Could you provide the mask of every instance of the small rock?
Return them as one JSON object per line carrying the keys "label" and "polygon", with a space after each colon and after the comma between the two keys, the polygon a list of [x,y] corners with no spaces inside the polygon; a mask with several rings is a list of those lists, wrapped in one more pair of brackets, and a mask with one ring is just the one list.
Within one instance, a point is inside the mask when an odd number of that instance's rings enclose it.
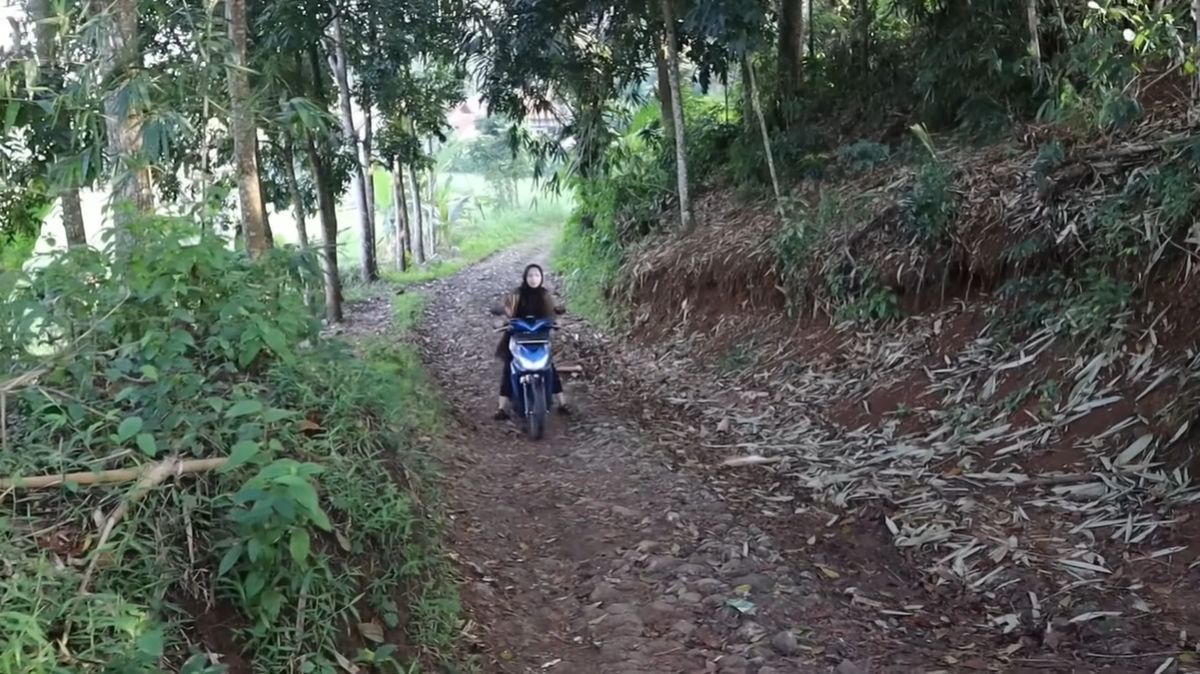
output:
{"label": "small rock", "polygon": [[677,620],[671,627],[672,632],[685,637],[690,636],[696,629],[695,623],[685,620]]}
{"label": "small rock", "polygon": [[647,566],[647,570],[652,573],[668,572],[678,567],[682,564],[682,560],[673,557],[657,555],[648,559]]}
{"label": "small rock", "polygon": [[597,584],[589,596],[590,600],[594,602],[600,602],[611,603],[619,600],[624,596],[621,592],[611,585],[607,583],[602,582]]}
{"label": "small rock", "polygon": [[682,577],[701,577],[707,575],[710,571],[709,567],[700,564],[692,563],[684,563],[675,568],[676,575]]}
{"label": "small rock", "polygon": [[475,582],[471,584],[473,592],[483,598],[489,600],[494,600],[495,596],[495,592],[491,585],[483,582]]}
{"label": "small rock", "polygon": [[605,642],[601,648],[599,656],[603,663],[618,664],[628,666],[641,664],[646,656],[636,653],[636,649],[641,640],[635,636],[619,636]]}
{"label": "small rock", "polygon": [[768,644],[758,643],[751,646],[748,652],[751,664],[761,666],[777,659],[777,652]]}
{"label": "small rock", "polygon": [[774,649],[781,654],[787,656],[794,655],[800,651],[800,645],[795,635],[790,630],[785,630],[777,633],[771,640],[771,644]]}
{"label": "small rock", "polygon": [[633,518],[639,517],[639,514],[635,511],[627,507],[618,505],[614,505],[611,509],[612,513],[620,517]]}
{"label": "small rock", "polygon": [[835,674],[867,674],[867,670],[855,662],[847,659],[842,661],[835,669]]}
{"label": "small rock", "polygon": [[719,671],[723,673],[740,674],[746,671],[748,666],[747,660],[743,657],[735,655],[726,655],[721,658],[719,662],[720,667]]}
{"label": "small rock", "polygon": [[736,630],[735,635],[739,640],[748,643],[754,643],[759,641],[766,635],[766,630],[756,622],[752,621],[746,621]]}
{"label": "small rock", "polygon": [[640,637],[645,627],[641,620],[636,614],[630,613],[610,614],[593,626],[592,630],[594,635],[602,639],[609,639],[615,637]]}
{"label": "small rock", "polygon": [[696,592],[686,591],[679,594],[680,601],[686,604],[700,604],[703,600],[703,596]]}
{"label": "small rock", "polygon": [[710,594],[725,589],[726,585],[724,582],[713,578],[705,578],[695,582],[695,587],[698,592]]}
{"label": "small rock", "polygon": [[639,608],[637,612],[644,623],[652,627],[664,623],[672,617],[676,612],[675,607],[661,600]]}
{"label": "small rock", "polygon": [[720,575],[727,577],[736,577],[745,575],[752,572],[753,563],[750,560],[738,558],[732,559],[724,563],[720,568]]}
{"label": "small rock", "polygon": [[760,592],[770,592],[775,586],[775,581],[771,577],[761,574],[754,573],[741,577],[732,582],[734,586],[748,585],[754,590]]}

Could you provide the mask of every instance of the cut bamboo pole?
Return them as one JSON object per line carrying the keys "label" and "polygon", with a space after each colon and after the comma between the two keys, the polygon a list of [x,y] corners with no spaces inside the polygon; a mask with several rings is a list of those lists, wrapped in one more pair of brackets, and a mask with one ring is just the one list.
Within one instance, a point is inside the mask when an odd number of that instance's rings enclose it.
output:
{"label": "cut bamboo pole", "polygon": [[102,471],[9,478],[0,478],[0,490],[19,489],[43,489],[68,484],[84,486],[130,482],[165,469],[169,471],[166,476],[209,472],[220,468],[228,461],[227,457],[183,460],[171,459],[135,468],[115,469]]}

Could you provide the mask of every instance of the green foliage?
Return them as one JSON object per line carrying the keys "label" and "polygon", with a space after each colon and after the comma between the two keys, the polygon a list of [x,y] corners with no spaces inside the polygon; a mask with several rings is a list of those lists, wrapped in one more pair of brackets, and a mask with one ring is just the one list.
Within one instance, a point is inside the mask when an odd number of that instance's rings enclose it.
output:
{"label": "green foliage", "polygon": [[496,119],[489,117],[478,125],[479,135],[472,139],[453,157],[449,166],[452,170],[467,173],[478,173],[484,176],[492,188],[492,193],[498,207],[518,206],[520,180],[533,176],[533,165],[527,153],[521,146],[517,127],[503,125]]}
{"label": "green foliage", "polygon": [[393,309],[394,313],[392,327],[401,333],[406,334],[412,331],[419,321],[427,299],[423,294],[416,292],[405,292],[393,298]]}
{"label": "green foliage", "polygon": [[789,301],[794,308],[802,299],[806,280],[814,267],[819,267],[823,262],[814,256],[819,245],[831,231],[841,224],[852,222],[859,214],[857,209],[834,192],[826,192],[821,195],[815,209],[806,208],[802,203],[793,204],[788,210],[784,225],[776,235],[774,243],[776,263],[776,269],[787,291]]}
{"label": "green foliage", "polygon": [[735,374],[751,370],[757,363],[757,353],[752,343],[736,343],[729,348],[720,361],[719,366],[722,371],[729,374]]}
{"label": "green foliage", "polygon": [[34,235],[16,235],[0,246],[0,274],[6,272],[17,271],[32,254],[37,242]]}
{"label": "green foliage", "polygon": [[1172,163],[1133,172],[1120,192],[1110,197],[1099,209],[1089,231],[1094,241],[1094,255],[1113,261],[1143,256],[1156,251],[1172,239],[1186,232],[1192,221],[1191,215],[1200,203],[1200,190],[1196,186],[1196,168],[1183,160]]}
{"label": "green foliage", "polygon": [[569,218],[571,203],[570,197],[557,197],[553,195],[530,193],[525,198],[530,207],[500,207],[464,209],[460,223],[452,230],[446,255],[421,268],[412,267],[407,272],[383,271],[382,276],[390,282],[407,286],[444,278],[501,250],[559,227]]}
{"label": "green foliage", "polygon": [[1097,269],[1088,269],[1080,283],[1078,291],[1065,300],[1062,315],[1063,327],[1069,334],[1087,340],[1103,340],[1114,334],[1120,316],[1127,308],[1132,298],[1133,286]]}
{"label": "green foliage", "polygon": [[554,249],[553,268],[561,279],[570,312],[584,317],[602,327],[613,328],[619,326],[627,317],[610,299],[609,290],[617,279],[622,260],[621,253],[612,234],[598,218],[590,219],[576,215],[567,222]]}
{"label": "green foliage", "polygon": [[1038,184],[1039,188],[1046,188],[1049,174],[1064,163],[1066,156],[1066,151],[1061,142],[1054,140],[1039,146],[1037,155],[1033,167],[1034,177]]}
{"label": "green foliage", "polygon": [[862,139],[851,144],[840,147],[836,153],[837,159],[850,173],[857,173],[869,170],[887,162],[891,156],[891,152],[887,146],[870,140]]}
{"label": "green foliage", "polygon": [[[7,674],[29,673],[66,674],[77,670],[61,660],[61,653],[66,652],[83,662],[102,663],[105,673],[155,674],[160,671],[158,663],[165,650],[163,628],[147,607],[118,594],[102,592],[79,597],[80,573],[59,563],[43,550],[39,550],[33,539],[10,520],[0,518],[0,556],[10,566],[0,590],[0,672]],[[62,633],[62,627],[68,624],[75,626],[70,632]]]}
{"label": "green foliage", "polygon": [[827,288],[837,304],[835,319],[846,321],[881,323],[898,319],[901,315],[897,295],[892,288],[880,284],[872,270],[856,270],[849,275],[828,274],[826,281]]}
{"label": "green foliage", "polygon": [[[28,429],[31,446],[19,459],[37,462],[39,446],[56,457],[60,441],[73,449],[60,466],[82,468],[91,457],[110,451],[114,432],[120,445],[130,439],[117,431],[122,420],[137,417],[146,433],[176,436],[179,448],[195,456],[208,455],[255,434],[241,428],[244,419],[224,416],[238,400],[254,398],[259,392],[242,375],[262,370],[271,360],[294,358],[294,345],[316,337],[317,324],[301,299],[301,289],[316,276],[311,260],[279,250],[256,266],[230,253],[219,238],[201,235],[185,221],[159,218],[130,225],[138,244],[136,254],[112,259],[94,251],[73,251],[57,255],[48,265],[28,274],[9,274],[5,284],[11,296],[0,311],[0,350],[9,360],[1,364],[10,372],[41,362],[47,353],[57,355],[44,380],[63,394],[49,398],[31,391],[23,399],[31,416],[43,422]],[[19,469],[5,460],[0,460],[3,469]]]}
{"label": "green foliage", "polygon": [[913,184],[901,203],[906,225],[919,241],[926,245],[934,245],[944,240],[952,226],[956,210],[955,196],[952,190],[953,184],[953,175],[946,166],[934,160],[924,163],[919,169]]}
{"label": "green foliage", "polygon": [[[301,300],[315,269],[307,256],[281,249],[253,263],[182,219],[158,218],[132,223],[134,247],[127,255],[107,256],[90,250],[60,253],[39,270],[4,274],[0,342],[8,376],[45,367],[41,378],[9,394],[9,450],[0,452],[0,472],[10,475],[68,472],[103,465],[132,465],[168,456],[229,458],[219,475],[180,481],[175,489],[154,491],[126,517],[105,549],[68,555],[112,555],[92,580],[92,595],[78,596],[80,578],[73,566],[54,565],[31,531],[62,531],[69,541],[93,529],[92,514],[106,497],[104,491],[69,489],[53,495],[64,519],[48,523],[20,508],[0,520],[0,554],[9,564],[0,629],[0,672],[66,672],[96,662],[96,671],[157,673],[166,660],[180,665],[188,616],[177,607],[217,600],[216,610],[240,613],[239,641],[258,672],[287,671],[304,663],[308,671],[335,671],[350,629],[375,617],[435,650],[447,647],[456,614],[453,590],[437,549],[438,522],[417,503],[431,503],[424,479],[434,467],[415,437],[429,433],[438,415],[411,348],[380,345],[367,362],[319,336],[313,310]],[[444,600],[436,614],[393,604],[409,593],[415,606],[436,595]],[[57,637],[69,623],[66,659]],[[208,672],[199,660],[179,671]]]}

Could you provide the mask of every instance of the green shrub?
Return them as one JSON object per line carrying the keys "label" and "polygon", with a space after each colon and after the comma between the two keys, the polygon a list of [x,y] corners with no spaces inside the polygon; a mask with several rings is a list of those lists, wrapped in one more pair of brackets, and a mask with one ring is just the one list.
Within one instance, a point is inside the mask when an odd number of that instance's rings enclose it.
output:
{"label": "green shrub", "polygon": [[955,196],[952,191],[953,183],[953,176],[949,169],[938,161],[928,161],[919,168],[916,179],[901,203],[907,227],[923,244],[931,246],[941,242],[948,234],[953,223],[956,211]]}
{"label": "green shrub", "polygon": [[863,139],[841,147],[835,152],[839,162],[852,173],[857,173],[872,169],[888,161],[892,154],[887,146],[873,141]]}
{"label": "green shrub", "polygon": [[1128,307],[1132,298],[1132,286],[1098,269],[1088,269],[1080,283],[1077,291],[1065,300],[1062,316],[1064,329],[1073,336],[1088,340],[1101,340],[1118,331],[1119,317]]}
{"label": "green shrub", "polygon": [[589,228],[580,217],[574,217],[567,223],[554,249],[553,268],[562,280],[562,288],[567,298],[569,309],[601,326],[611,328],[619,326],[626,318],[610,298],[610,290],[615,285],[622,261],[621,253],[614,238],[595,220]]}
{"label": "green shrub", "polygon": [[[0,515],[0,556],[8,563],[0,628],[0,672],[155,672],[184,666],[190,614],[181,607],[215,598],[222,608],[240,613],[239,642],[256,671],[335,671],[356,625],[378,619],[386,629],[401,627],[431,649],[449,644],[455,596],[437,546],[439,523],[429,508],[431,459],[416,437],[428,435],[438,414],[410,346],[380,345],[369,349],[371,361],[356,358],[344,345],[321,338],[315,312],[302,298],[320,279],[311,256],[280,249],[254,262],[182,219],[154,218],[131,224],[132,249],[121,255],[75,250],[55,255],[43,269],[0,276],[0,354],[6,377],[38,370],[42,375],[8,394],[8,419],[16,419],[0,457],[0,474],[47,474],[143,464],[169,456],[228,459],[219,473],[181,479],[175,488],[153,491],[120,522],[101,550],[82,548],[65,554],[108,557],[91,582],[92,595],[78,596],[81,580],[75,566],[57,567],[30,531],[62,532],[73,547],[94,529],[93,513],[111,512],[111,493],[100,487],[49,492],[34,516],[23,506]],[[411,596],[415,606],[434,594],[446,598],[445,610],[429,625],[415,608],[394,606],[397,597]],[[386,646],[367,652],[377,663],[393,657]],[[182,671],[206,672],[198,659]],[[69,625],[65,655],[57,640]]]}
{"label": "green shrub", "polygon": [[846,202],[834,192],[826,192],[821,195],[815,209],[795,201],[788,206],[784,223],[774,238],[775,268],[783,283],[790,303],[794,306],[802,301],[805,290],[804,284],[814,269],[820,269],[825,262],[816,255],[818,247],[834,228],[853,221],[860,215],[854,204]]}

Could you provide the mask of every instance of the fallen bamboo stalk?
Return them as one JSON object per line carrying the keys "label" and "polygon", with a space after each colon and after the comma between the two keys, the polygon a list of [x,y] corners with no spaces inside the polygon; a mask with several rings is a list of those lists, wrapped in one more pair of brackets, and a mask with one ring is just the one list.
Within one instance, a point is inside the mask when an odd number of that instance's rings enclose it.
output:
{"label": "fallen bamboo stalk", "polygon": [[783,458],[779,456],[772,456],[768,457],[759,455],[749,455],[745,456],[739,456],[726,459],[720,465],[724,467],[736,467],[760,465],[767,465],[781,462]]}
{"label": "fallen bamboo stalk", "polygon": [[1091,473],[1076,473],[1072,474],[1054,475],[1032,478],[1016,481],[986,481],[966,475],[953,476],[956,478],[985,488],[1008,488],[1012,489],[1067,485],[1101,481],[1101,476]]}
{"label": "fallen bamboo stalk", "polygon": [[[92,576],[102,555],[102,550],[116,526],[133,505],[153,489],[173,475],[182,474],[183,463],[177,457],[171,457],[158,463],[147,466],[141,472],[141,478],[137,484],[107,518],[98,541],[92,553],[92,557],[83,576],[78,592],[79,595],[85,595]],[[211,459],[207,460],[197,460],[192,463],[203,462],[224,464],[227,459]]]}
{"label": "fallen bamboo stalk", "polygon": [[72,484],[82,486],[130,482],[156,471],[165,465],[169,466],[173,474],[179,475],[208,472],[218,469],[227,463],[228,457],[184,460],[172,459],[135,468],[104,470],[104,471],[35,476],[24,478],[0,478],[0,491],[11,489],[42,489],[67,484]]}
{"label": "fallen bamboo stalk", "polygon": [[565,365],[563,366],[556,366],[555,370],[560,373],[582,373],[585,369],[580,365]]}

